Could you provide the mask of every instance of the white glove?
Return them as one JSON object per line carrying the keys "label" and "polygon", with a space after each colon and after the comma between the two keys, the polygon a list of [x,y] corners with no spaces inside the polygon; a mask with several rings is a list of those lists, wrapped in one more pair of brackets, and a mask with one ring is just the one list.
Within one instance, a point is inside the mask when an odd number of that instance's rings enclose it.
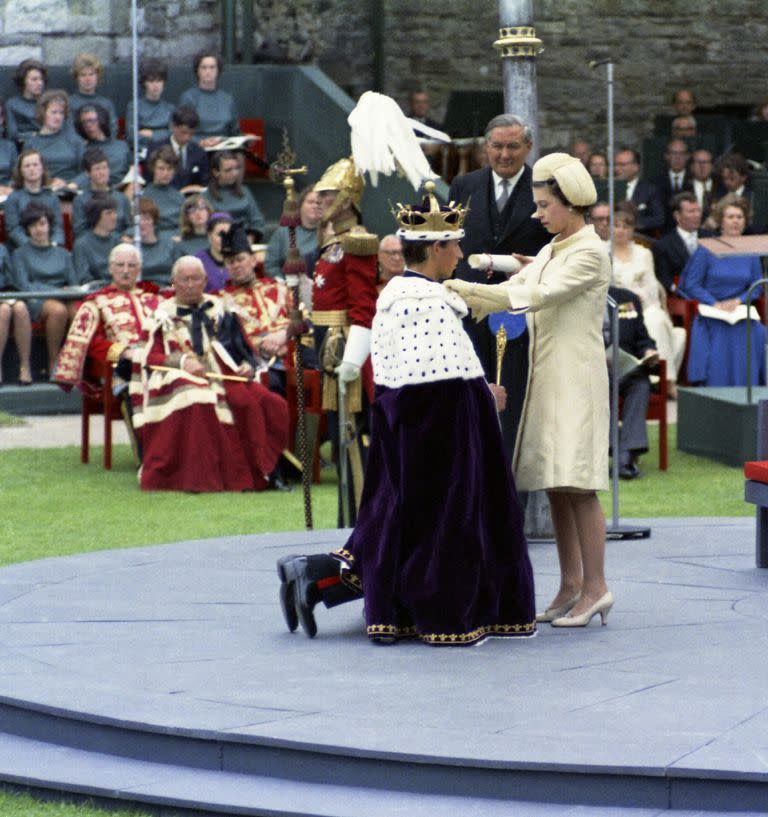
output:
{"label": "white glove", "polygon": [[346,384],[358,378],[363,364],[369,355],[371,330],[359,325],[352,325],[347,336],[343,358],[341,363],[335,370],[338,380],[338,387],[341,394],[346,394]]}
{"label": "white glove", "polygon": [[344,361],[338,366],[334,370],[337,377],[339,391],[343,396],[346,392],[347,383],[354,381],[360,376],[360,367],[354,363]]}
{"label": "white glove", "polygon": [[512,308],[509,299],[507,284],[490,285],[472,283],[457,279],[452,279],[445,282],[444,286],[459,295],[472,311],[472,316],[476,321],[480,321],[489,314],[501,311],[508,311]]}

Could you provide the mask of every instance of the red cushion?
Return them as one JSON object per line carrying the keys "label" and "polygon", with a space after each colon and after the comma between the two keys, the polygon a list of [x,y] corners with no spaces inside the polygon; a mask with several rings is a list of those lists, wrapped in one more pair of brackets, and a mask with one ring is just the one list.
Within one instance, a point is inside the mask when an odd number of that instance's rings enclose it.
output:
{"label": "red cushion", "polygon": [[768,483],[768,461],[754,461],[744,463],[744,474],[747,479],[763,483]]}

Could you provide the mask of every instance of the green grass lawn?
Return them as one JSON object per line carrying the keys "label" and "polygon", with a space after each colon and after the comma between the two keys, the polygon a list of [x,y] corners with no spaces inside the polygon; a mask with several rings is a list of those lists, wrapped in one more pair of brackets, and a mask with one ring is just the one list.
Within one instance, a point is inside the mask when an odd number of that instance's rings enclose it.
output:
{"label": "green grass lawn", "polygon": [[[649,425],[649,452],[640,460],[641,478],[629,481],[620,481],[619,502],[620,515],[625,518],[683,516],[754,516],[754,506],[744,502],[744,476],[741,468],[724,465],[709,459],[677,451],[677,425],[669,425],[669,466],[666,472],[658,471],[658,425]],[[609,492],[600,496],[606,514],[611,515],[611,496]]]}
{"label": "green grass lawn", "polygon": [[[101,449],[92,449],[90,466],[80,465],[78,448],[16,450],[0,451],[0,564],[109,548],[121,548],[208,537],[304,529],[302,493],[298,487],[290,494],[274,492],[234,494],[143,493],[139,489],[128,446],[114,446],[113,471],[107,472],[101,468]],[[668,472],[658,471],[657,427],[652,426],[650,452],[641,460],[642,479],[620,483],[620,513],[622,518],[672,516],[750,516],[754,509],[743,501],[742,470],[676,451],[676,426],[670,427],[670,460]],[[88,805],[40,802],[28,797],[0,791],[0,817],[143,817],[139,811],[106,812]],[[335,475],[332,469],[325,469],[321,486],[313,486],[314,528],[329,528],[335,526]],[[612,512],[610,492],[600,497],[608,515]]]}
{"label": "green grass lawn", "polygon": [[[140,491],[128,446],[113,446],[113,469],[105,472],[101,466],[101,448],[92,448],[90,465],[80,465],[78,448],[6,450],[0,457],[0,564],[102,549],[132,547],[186,539],[304,529],[302,492],[298,486],[291,492],[194,494]],[[335,487],[333,473],[323,473],[324,484],[313,487],[314,528],[329,528],[335,525]]]}
{"label": "green grass lawn", "polygon": [[106,810],[86,804],[58,802],[39,801],[26,794],[0,791],[0,817],[151,817],[147,812],[127,809],[115,810]]}

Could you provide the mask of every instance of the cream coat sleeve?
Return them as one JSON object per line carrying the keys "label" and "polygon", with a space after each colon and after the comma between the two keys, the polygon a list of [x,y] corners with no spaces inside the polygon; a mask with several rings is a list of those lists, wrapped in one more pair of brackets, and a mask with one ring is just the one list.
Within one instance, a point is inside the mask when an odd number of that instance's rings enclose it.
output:
{"label": "cream coat sleeve", "polygon": [[598,248],[580,246],[567,254],[562,263],[557,265],[557,274],[546,278],[542,274],[550,259],[546,260],[543,265],[535,261],[519,275],[510,280],[507,285],[510,310],[514,312],[537,311],[574,298],[583,291],[599,284],[603,281],[603,258]]}

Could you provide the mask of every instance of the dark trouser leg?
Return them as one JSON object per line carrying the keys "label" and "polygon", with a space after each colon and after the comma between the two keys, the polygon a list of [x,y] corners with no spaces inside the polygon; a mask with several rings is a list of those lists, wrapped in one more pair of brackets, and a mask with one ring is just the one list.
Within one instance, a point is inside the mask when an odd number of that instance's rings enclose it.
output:
{"label": "dark trouser leg", "polygon": [[619,388],[623,398],[622,418],[619,447],[620,464],[624,465],[633,461],[633,454],[645,453],[648,449],[648,444],[646,420],[650,391],[650,384],[647,375],[643,372],[632,372],[620,381]]}
{"label": "dark trouser leg", "polygon": [[280,593],[281,606],[288,629],[293,632],[300,623],[306,635],[311,638],[318,632],[313,612],[315,605],[321,601],[329,608],[360,598],[360,594],[342,580],[341,574],[342,562],[326,553],[310,556],[290,556],[279,559],[277,565],[278,574],[281,580]]}

